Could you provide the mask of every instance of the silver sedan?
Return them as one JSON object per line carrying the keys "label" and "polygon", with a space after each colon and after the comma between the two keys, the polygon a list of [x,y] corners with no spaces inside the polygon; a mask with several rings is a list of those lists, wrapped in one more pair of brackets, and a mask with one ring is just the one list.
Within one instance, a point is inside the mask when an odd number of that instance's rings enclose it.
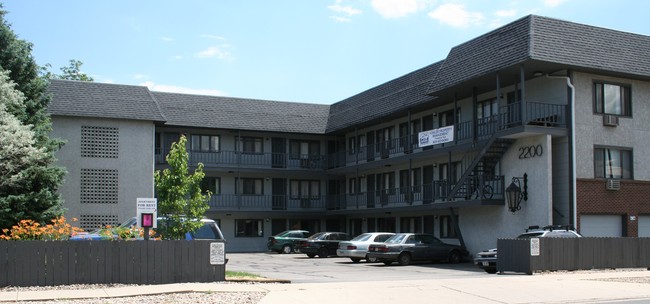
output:
{"label": "silver sedan", "polygon": [[369,245],[382,243],[390,237],[394,235],[394,233],[386,232],[373,232],[369,233],[363,233],[349,241],[344,241],[339,243],[339,247],[336,254],[340,257],[349,257],[353,262],[357,263],[364,259],[368,262],[376,262],[376,259],[367,258],[367,254]]}

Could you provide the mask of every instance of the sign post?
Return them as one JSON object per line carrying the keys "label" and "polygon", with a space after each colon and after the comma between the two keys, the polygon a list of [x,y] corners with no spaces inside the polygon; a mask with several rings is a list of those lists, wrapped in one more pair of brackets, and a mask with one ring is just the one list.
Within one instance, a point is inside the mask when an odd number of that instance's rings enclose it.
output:
{"label": "sign post", "polygon": [[137,214],[136,218],[137,222],[137,227],[144,228],[144,239],[149,241],[149,228],[157,228],[157,198],[137,198]]}

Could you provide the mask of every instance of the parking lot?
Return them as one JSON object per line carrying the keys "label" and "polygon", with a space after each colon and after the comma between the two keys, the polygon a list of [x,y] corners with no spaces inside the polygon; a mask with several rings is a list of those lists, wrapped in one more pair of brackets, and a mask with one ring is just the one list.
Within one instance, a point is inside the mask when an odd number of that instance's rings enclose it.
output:
{"label": "parking lot", "polygon": [[304,254],[280,254],[268,252],[269,253],[230,253],[226,256],[229,260],[225,270],[247,272],[270,278],[289,280],[293,283],[311,283],[377,281],[410,280],[441,279],[484,277],[489,275],[468,261],[460,264],[434,263],[417,263],[407,266],[399,266],[395,264],[387,266],[381,263],[353,263],[350,259],[337,257],[321,258],[309,258]]}

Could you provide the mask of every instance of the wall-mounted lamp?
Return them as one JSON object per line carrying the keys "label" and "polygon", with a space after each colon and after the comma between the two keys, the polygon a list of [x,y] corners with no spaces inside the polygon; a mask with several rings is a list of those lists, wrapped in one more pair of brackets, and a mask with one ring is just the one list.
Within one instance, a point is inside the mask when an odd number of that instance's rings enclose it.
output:
{"label": "wall-mounted lamp", "polygon": [[434,117],[435,117],[439,114],[437,112],[433,112],[432,115]]}
{"label": "wall-mounted lamp", "polygon": [[270,181],[271,179],[271,178],[267,176],[266,178],[265,176],[265,179],[266,181]]}
{"label": "wall-mounted lamp", "polygon": [[[528,174],[524,173],[523,177],[513,177],[511,184],[507,187],[505,191],[507,204],[509,209],[513,214],[517,211],[521,209],[520,205],[522,200],[527,201],[528,197],[527,188],[527,175]],[[523,180],[523,191],[521,183]]]}
{"label": "wall-mounted lamp", "polygon": [[541,71],[534,71],[533,74],[534,77],[539,77],[544,75],[545,74]]}

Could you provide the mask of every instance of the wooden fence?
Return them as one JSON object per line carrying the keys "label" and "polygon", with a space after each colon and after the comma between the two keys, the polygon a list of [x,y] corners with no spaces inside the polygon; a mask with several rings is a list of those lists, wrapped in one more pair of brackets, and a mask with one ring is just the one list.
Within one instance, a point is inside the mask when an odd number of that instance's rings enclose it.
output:
{"label": "wooden fence", "polygon": [[526,239],[497,239],[498,254],[497,259],[497,271],[501,272],[508,271],[531,274],[536,271],[609,269],[622,268],[650,268],[650,238],[606,238],[585,237],[581,238],[548,238]]}
{"label": "wooden fence", "polygon": [[[76,284],[109,284],[113,283],[134,284],[157,284],[191,282],[212,282],[225,280],[225,263],[214,265],[216,261],[223,260],[214,255],[216,246],[210,246],[219,241],[183,241],[0,241],[0,286],[42,286]],[[224,259],[225,253],[219,252]]]}

